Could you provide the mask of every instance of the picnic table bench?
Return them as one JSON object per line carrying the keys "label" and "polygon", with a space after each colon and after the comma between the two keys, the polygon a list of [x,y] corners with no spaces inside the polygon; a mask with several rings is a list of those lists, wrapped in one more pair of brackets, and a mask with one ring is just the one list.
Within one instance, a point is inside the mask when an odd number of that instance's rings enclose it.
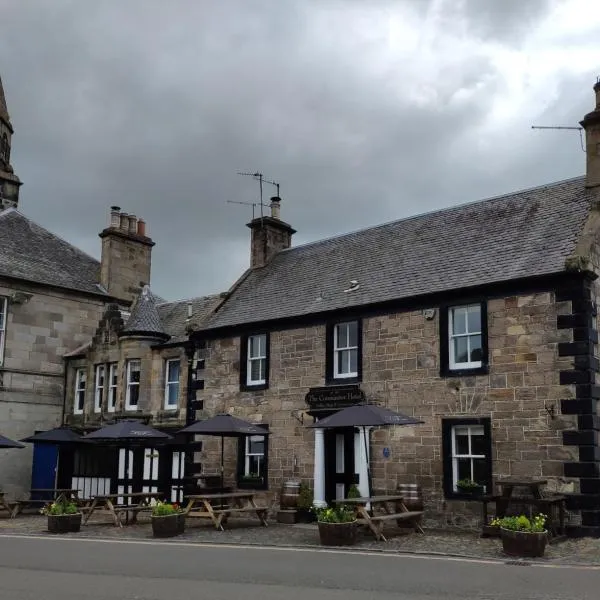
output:
{"label": "picnic table bench", "polygon": [[[423,514],[423,511],[409,511],[404,503],[404,497],[400,495],[386,495],[382,496],[377,496],[356,498],[340,499],[333,501],[337,504],[353,505],[356,513],[358,522],[367,526],[374,535],[377,541],[388,541],[383,534],[384,523],[391,521],[395,521],[399,524],[400,522],[407,521],[411,523],[416,531],[424,533],[418,521]],[[382,509],[383,513],[376,514],[376,509]]]}
{"label": "picnic table bench", "polygon": [[6,510],[9,515],[9,517],[13,518],[13,512],[15,505],[16,507],[16,502],[10,502],[5,498],[5,494],[4,492],[0,492],[0,510]]}
{"label": "picnic table bench", "polygon": [[210,493],[187,496],[188,503],[184,511],[186,518],[206,518],[211,519],[216,529],[223,531],[228,519],[232,514],[255,514],[263,526],[268,526],[267,517],[269,508],[256,505],[255,498],[256,494],[253,492],[230,492],[228,493]]}
{"label": "picnic table bench", "polygon": [[24,508],[37,507],[42,508],[52,502],[71,501],[77,503],[79,502],[79,490],[70,488],[32,488],[30,491],[30,498],[17,500],[13,504],[11,516],[13,518],[17,516]]}
{"label": "picnic table bench", "polygon": [[[113,519],[115,526],[123,527],[122,516],[126,515],[126,523],[129,523],[129,513],[132,513],[131,523],[136,523],[138,513],[152,510],[152,501],[163,498],[164,494],[157,492],[134,492],[132,493],[116,493],[112,494],[96,495],[84,502],[79,510],[84,514],[83,525],[87,524],[92,514],[98,510],[109,514]],[[121,498],[125,501],[122,503],[118,502]],[[126,502],[133,500],[138,502]]]}

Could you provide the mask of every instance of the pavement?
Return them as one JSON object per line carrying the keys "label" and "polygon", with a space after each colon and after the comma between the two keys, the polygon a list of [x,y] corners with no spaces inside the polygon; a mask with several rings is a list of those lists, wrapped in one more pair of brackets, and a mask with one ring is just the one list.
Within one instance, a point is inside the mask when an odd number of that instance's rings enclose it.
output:
{"label": "pavement", "polygon": [[[71,538],[153,541],[158,544],[169,544],[176,542],[293,548],[321,548],[316,524],[283,525],[271,520],[268,528],[260,527],[256,519],[231,519],[224,532],[216,531],[210,523],[201,520],[187,521],[185,534],[171,540],[153,540],[148,516],[140,516],[138,525],[129,525],[122,528],[115,527],[107,517],[94,515],[88,525],[82,526],[80,533],[68,534]],[[503,555],[500,540],[496,538],[481,538],[477,532],[471,531],[425,529],[425,535],[417,534],[409,530],[386,526],[387,542],[377,542],[371,535],[361,532],[357,543],[353,550],[383,553],[408,553],[449,556],[507,561],[507,557]],[[600,565],[600,539],[572,539],[548,546],[545,557],[528,561],[543,564],[553,564]],[[15,519],[0,518],[0,534],[52,536],[46,532],[46,518],[38,514],[21,515]]]}
{"label": "pavement", "polygon": [[88,538],[6,536],[0,536],[0,599],[5,600],[185,600],[238,600],[307,600],[462,600],[469,598],[492,600],[589,600],[597,598],[600,568],[547,565],[519,566],[490,561],[327,550],[251,547],[178,542],[160,543],[137,540],[103,540]]}

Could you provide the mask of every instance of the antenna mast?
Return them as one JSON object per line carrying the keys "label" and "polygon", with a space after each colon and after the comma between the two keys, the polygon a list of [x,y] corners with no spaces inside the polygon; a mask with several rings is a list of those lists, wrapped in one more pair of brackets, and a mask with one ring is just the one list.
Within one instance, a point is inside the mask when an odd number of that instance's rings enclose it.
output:
{"label": "antenna mast", "polygon": [[538,126],[532,125],[530,129],[551,130],[571,130],[579,132],[580,142],[581,148],[583,152],[586,152],[583,140],[583,134],[582,136],[583,127],[577,126]]}

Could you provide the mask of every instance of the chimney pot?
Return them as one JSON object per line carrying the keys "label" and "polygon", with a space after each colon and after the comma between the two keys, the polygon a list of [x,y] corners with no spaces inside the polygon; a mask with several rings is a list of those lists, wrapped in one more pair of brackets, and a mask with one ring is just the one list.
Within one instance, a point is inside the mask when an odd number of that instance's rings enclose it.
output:
{"label": "chimney pot", "polygon": [[110,210],[110,227],[118,228],[120,224],[120,207],[116,206],[112,206]]}
{"label": "chimney pot", "polygon": [[137,234],[137,217],[134,215],[129,215],[128,220],[129,221],[128,226],[128,232],[131,234]]}
{"label": "chimney pot", "polygon": [[146,224],[144,220],[140,218],[137,222],[137,235],[144,237],[146,236]]}
{"label": "chimney pot", "polygon": [[276,219],[280,219],[280,208],[281,198],[276,196],[272,197],[271,198],[271,202],[270,206],[271,210],[271,217]]}
{"label": "chimney pot", "polygon": [[120,229],[127,231],[129,227],[129,215],[126,213],[120,213]]}

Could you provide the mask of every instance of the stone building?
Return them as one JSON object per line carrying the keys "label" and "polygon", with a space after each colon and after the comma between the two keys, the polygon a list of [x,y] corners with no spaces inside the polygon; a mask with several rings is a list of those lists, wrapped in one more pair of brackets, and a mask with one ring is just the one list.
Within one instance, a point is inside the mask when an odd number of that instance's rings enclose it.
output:
{"label": "stone building", "polygon": [[[114,220],[102,233],[102,256],[99,262],[29,219],[19,211],[19,191],[21,183],[10,162],[13,129],[8,113],[3,86],[0,82],[0,432],[15,440],[61,424],[65,394],[63,356],[89,340],[94,333],[106,305],[112,302],[126,308],[141,290],[140,282],[150,283],[150,255],[153,242],[145,234],[144,223],[131,216],[118,215],[118,225]],[[20,496],[29,488],[32,470],[32,448],[15,451],[0,451],[0,487],[12,497]]]}
{"label": "stone building", "polygon": [[[422,487],[428,523],[458,524],[475,522],[480,509],[456,485],[462,478],[476,481],[490,491],[496,479],[509,476],[547,479],[549,488],[569,494],[570,532],[574,535],[600,535],[600,431],[596,310],[598,294],[600,211],[600,84],[595,84],[596,108],[581,121],[587,135],[587,171],[585,176],[406,219],[298,247],[291,247],[292,227],[280,220],[280,199],[273,199],[271,216],[252,220],[251,265],[190,339],[205,349],[204,389],[197,392],[205,417],[224,411],[269,426],[271,436],[227,443],[227,482],[267,490],[275,496],[286,479],[299,477],[313,488],[317,505],[342,496],[353,482],[366,494],[366,452],[370,453],[373,490],[392,490],[400,483],[417,483]],[[366,444],[354,430],[332,433],[306,428],[307,423],[346,405],[367,400],[424,420],[423,425],[374,430]],[[204,463],[218,464],[217,444],[206,441]]]}

